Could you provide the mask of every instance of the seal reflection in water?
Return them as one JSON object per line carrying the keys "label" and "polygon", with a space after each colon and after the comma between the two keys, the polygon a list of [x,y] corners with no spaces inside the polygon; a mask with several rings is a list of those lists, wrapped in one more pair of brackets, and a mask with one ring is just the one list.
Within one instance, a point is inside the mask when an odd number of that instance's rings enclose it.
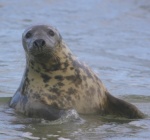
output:
{"label": "seal reflection in water", "polygon": [[60,34],[56,29],[51,26],[43,25],[36,25],[28,28],[24,31],[22,38],[23,46],[25,51],[26,57],[26,66],[22,81],[18,89],[15,94],[12,98],[10,103],[10,107],[15,108],[19,112],[21,112],[30,117],[41,117],[46,119],[53,120],[60,118],[65,111],[69,109],[74,109],[80,114],[101,114],[99,115],[109,114],[130,118],[142,118],[143,114],[133,105],[122,100],[116,98],[111,95],[107,90],[101,81],[88,66],[78,60],[71,52],[63,40]]}

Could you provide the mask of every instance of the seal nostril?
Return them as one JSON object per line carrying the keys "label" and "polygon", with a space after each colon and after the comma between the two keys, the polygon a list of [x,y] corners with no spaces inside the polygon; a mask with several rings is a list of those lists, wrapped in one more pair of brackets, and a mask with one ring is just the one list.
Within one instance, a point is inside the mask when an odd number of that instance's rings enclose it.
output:
{"label": "seal nostril", "polygon": [[42,39],[38,39],[34,41],[33,44],[34,46],[38,47],[42,47],[46,44],[44,40]]}

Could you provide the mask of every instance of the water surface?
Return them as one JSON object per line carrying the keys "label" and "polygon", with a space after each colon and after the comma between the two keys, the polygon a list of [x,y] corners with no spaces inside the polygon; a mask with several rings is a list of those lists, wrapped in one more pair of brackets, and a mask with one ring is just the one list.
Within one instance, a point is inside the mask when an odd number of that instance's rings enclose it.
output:
{"label": "water surface", "polygon": [[[150,132],[150,77],[150,22],[150,1],[148,0],[96,0],[80,0],[80,2],[73,0],[35,0],[37,1],[10,0],[12,1],[0,0],[0,17],[1,21],[0,28],[0,139],[11,140],[25,140],[30,139],[36,140],[40,139],[45,140],[80,140],[78,139],[87,140],[107,140],[112,139],[117,140],[148,140],[150,136],[149,132]],[[121,120],[110,118],[103,118],[99,116],[81,116],[82,120],[77,120],[65,122],[61,120],[57,122],[46,122],[43,120],[36,120],[28,118],[16,113],[7,106],[10,98],[15,92],[19,85],[25,66],[25,59],[24,52],[21,41],[21,36],[24,29],[28,26],[36,23],[43,23],[50,24],[57,27],[66,42],[75,55],[92,67],[93,70],[97,73],[108,89],[113,95],[128,101],[134,104],[147,115],[147,118],[140,120]]]}

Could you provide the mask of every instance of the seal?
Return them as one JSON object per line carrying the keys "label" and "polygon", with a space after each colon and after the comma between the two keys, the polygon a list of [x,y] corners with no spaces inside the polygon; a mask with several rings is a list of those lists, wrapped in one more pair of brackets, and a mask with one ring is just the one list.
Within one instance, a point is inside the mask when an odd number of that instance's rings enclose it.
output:
{"label": "seal", "polygon": [[26,66],[24,74],[20,85],[18,89],[12,98],[10,102],[10,107],[15,108],[19,112],[31,117],[41,117],[50,120],[54,120],[60,118],[62,114],[64,114],[66,110],[74,109],[80,114],[96,114],[105,115],[109,114],[121,117],[134,118],[143,118],[143,113],[138,110],[135,106],[127,102],[122,100],[115,97],[110,94],[96,74],[85,64],[79,61],[72,53],[65,43],[57,29],[51,26],[45,25],[36,25],[27,28],[24,32],[22,36],[22,43],[25,51],[26,59]]}

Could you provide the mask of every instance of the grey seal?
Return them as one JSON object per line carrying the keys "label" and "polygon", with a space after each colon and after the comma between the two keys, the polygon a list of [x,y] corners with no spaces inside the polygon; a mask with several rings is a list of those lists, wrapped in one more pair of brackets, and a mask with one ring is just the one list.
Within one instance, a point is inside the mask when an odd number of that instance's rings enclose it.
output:
{"label": "grey seal", "polygon": [[65,43],[57,29],[49,25],[35,25],[27,28],[24,32],[22,36],[22,43],[25,51],[26,59],[26,65],[24,74],[20,85],[18,89],[12,98],[10,102],[10,106],[19,112],[31,117],[41,117],[50,120],[54,120],[60,118],[63,113],[67,110],[71,109],[75,109],[79,114],[98,114],[103,115],[108,114],[129,118],[131,119],[136,118],[143,118],[143,113],[137,109],[134,105],[122,100],[115,97],[110,94],[99,78],[87,65],[79,61],[72,53],[68,47]]}

